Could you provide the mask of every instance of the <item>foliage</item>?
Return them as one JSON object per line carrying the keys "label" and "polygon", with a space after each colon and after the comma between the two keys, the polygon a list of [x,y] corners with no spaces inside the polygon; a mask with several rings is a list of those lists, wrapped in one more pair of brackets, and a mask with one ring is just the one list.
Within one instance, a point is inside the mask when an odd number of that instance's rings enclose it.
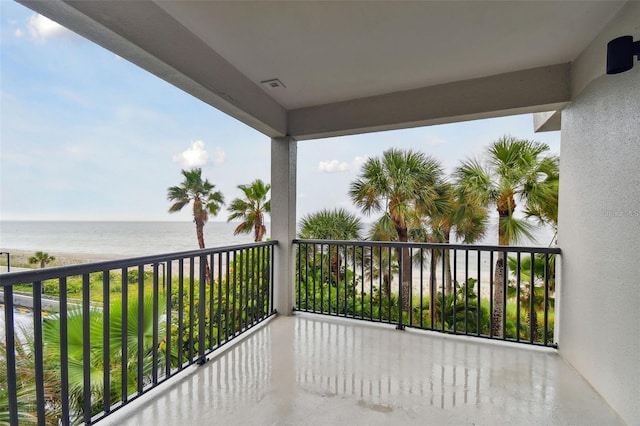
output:
{"label": "foliage", "polygon": [[[383,239],[405,242],[409,241],[409,230],[413,224],[420,222],[420,216],[447,209],[446,202],[440,195],[438,188],[441,182],[443,173],[440,163],[419,151],[391,149],[384,152],[382,157],[369,158],[363,165],[360,175],[351,183],[349,193],[355,205],[365,214],[382,213],[381,224],[375,228],[379,231],[390,231],[393,227],[393,232],[386,235],[382,234]],[[403,289],[401,301],[405,311],[409,305],[409,291],[411,284],[411,261],[408,249],[404,249],[401,282]]]}
{"label": "foliage", "polygon": [[[518,242],[525,237],[533,240],[532,232],[533,224],[518,218],[514,215],[517,203],[524,203],[524,207],[530,216],[535,216],[541,221],[554,218],[554,211],[557,211],[557,195],[559,175],[559,157],[544,155],[550,149],[546,144],[504,136],[488,147],[484,163],[476,159],[465,160],[455,172],[458,184],[466,193],[476,198],[486,205],[495,205],[499,216],[498,227],[498,243],[503,246]],[[503,323],[504,310],[502,286],[495,286],[493,321],[493,335],[504,336]],[[495,274],[495,282],[502,282],[507,264],[503,254],[496,259]]]}
{"label": "foliage", "polygon": [[266,227],[264,223],[264,213],[270,213],[271,203],[266,197],[270,189],[270,185],[264,183],[261,179],[257,179],[248,185],[239,185],[238,187],[244,194],[244,199],[240,198],[235,198],[231,203],[229,207],[230,214],[227,221],[241,219],[241,222],[234,231],[234,236],[241,233],[248,234],[253,230],[255,242],[262,241],[266,233]]}
{"label": "foliage", "polygon": [[[127,395],[132,395],[141,387],[150,382],[152,373],[152,356],[154,349],[159,349],[158,366],[162,368],[166,357],[162,350],[162,345],[158,348],[153,348],[153,299],[146,296],[140,305],[136,297],[130,297],[127,307],[126,340],[123,334],[123,307],[121,299],[116,299],[110,302],[109,331],[109,347],[104,347],[104,316],[102,311],[94,308],[89,311],[90,335],[90,355],[91,399],[92,415],[99,413],[103,408],[106,397],[113,404],[120,401],[121,396],[123,369],[127,369]],[[67,314],[69,401],[71,416],[75,419],[82,419],[84,415],[84,402],[83,323],[85,319],[81,308],[73,308]],[[61,344],[60,315],[54,315],[43,320],[43,335],[45,368],[49,383],[53,383],[58,391],[62,388],[60,349]],[[109,351],[110,388],[105,392],[103,379],[105,366],[103,362],[105,349]],[[137,383],[138,359],[138,351],[142,352],[143,383]],[[61,395],[57,394],[49,406],[59,408]],[[165,335],[163,329],[164,325],[161,320],[158,325],[160,338]],[[127,358],[123,358],[122,342],[126,342]],[[138,347],[139,329],[142,337],[143,347]],[[141,307],[144,314],[140,324],[138,314]]]}
{"label": "foliage", "polygon": [[200,248],[204,248],[203,227],[208,220],[210,214],[216,215],[224,203],[224,197],[220,191],[214,191],[215,185],[211,184],[207,179],[202,179],[202,168],[196,168],[191,170],[182,170],[182,174],[184,179],[180,186],[168,187],[167,199],[173,203],[169,209],[169,213],[174,213],[180,211],[187,205],[192,202],[193,204],[193,216],[196,227],[197,236]]}
{"label": "foliage", "polygon": [[55,261],[55,257],[51,256],[47,253],[41,251],[37,251],[33,256],[29,258],[29,263],[32,264],[39,264],[41,268],[45,268],[47,264],[51,263],[51,262]]}

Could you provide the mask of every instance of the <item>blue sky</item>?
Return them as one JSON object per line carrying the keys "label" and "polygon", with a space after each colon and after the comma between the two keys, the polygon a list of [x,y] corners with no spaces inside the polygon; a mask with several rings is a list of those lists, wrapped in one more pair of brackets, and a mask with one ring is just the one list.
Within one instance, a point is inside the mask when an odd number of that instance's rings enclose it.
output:
{"label": "blue sky", "polygon": [[[0,220],[190,220],[189,211],[169,215],[166,189],[181,182],[180,169],[196,165],[202,167],[204,175],[222,191],[227,202],[241,195],[236,187],[258,178],[268,181],[270,173],[270,139],[110,52],[56,25],[13,1],[0,0],[1,23],[0,138]],[[531,115],[517,116],[395,131],[298,142],[298,217],[323,208],[343,207],[356,212],[347,195],[349,183],[355,178],[364,159],[378,155],[390,147],[419,149],[441,161],[445,168],[451,170],[464,158],[480,155],[488,144],[505,134],[547,142],[554,153],[559,153],[560,132],[533,134]],[[228,212],[224,211],[211,220],[226,220]]]}

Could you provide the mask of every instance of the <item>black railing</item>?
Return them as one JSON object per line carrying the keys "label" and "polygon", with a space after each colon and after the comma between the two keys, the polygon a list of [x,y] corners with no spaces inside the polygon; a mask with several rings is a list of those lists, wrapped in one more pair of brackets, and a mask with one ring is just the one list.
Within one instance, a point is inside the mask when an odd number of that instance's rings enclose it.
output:
{"label": "black railing", "polygon": [[398,328],[411,327],[448,333],[556,347],[554,336],[555,290],[555,265],[561,251],[557,248],[382,242],[329,241],[324,240],[293,240],[296,247],[296,310],[392,324]]}
{"label": "black railing", "polygon": [[[273,306],[273,273],[275,241],[244,245],[5,274],[0,277],[4,306],[5,340],[0,343],[0,362],[6,364],[0,374],[0,412],[0,423],[19,424],[51,424],[94,423],[139,397],[192,364],[203,364],[208,354],[275,313]],[[17,311],[19,304],[33,308],[25,314]]]}

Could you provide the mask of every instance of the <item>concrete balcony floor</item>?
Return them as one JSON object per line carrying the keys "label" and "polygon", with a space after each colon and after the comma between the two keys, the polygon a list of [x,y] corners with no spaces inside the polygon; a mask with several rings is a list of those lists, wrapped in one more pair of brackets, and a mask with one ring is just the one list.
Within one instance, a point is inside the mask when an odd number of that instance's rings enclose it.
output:
{"label": "concrete balcony floor", "polygon": [[270,425],[371,425],[440,424],[597,425],[622,424],[619,418],[580,375],[552,351],[455,338],[414,331],[401,331],[366,323],[299,315],[273,319],[201,367],[190,367],[193,371],[163,386],[106,419],[104,423],[128,425],[203,425],[207,424]]}

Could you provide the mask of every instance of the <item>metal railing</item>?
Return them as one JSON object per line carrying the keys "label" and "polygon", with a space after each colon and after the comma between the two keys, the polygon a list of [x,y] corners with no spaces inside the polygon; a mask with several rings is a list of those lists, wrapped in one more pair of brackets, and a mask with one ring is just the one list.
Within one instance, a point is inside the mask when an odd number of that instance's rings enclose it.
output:
{"label": "metal railing", "polygon": [[[0,277],[4,307],[4,342],[0,341],[0,362],[7,365],[0,373],[0,405],[0,423],[21,424],[50,424],[93,423],[131,402],[192,364],[204,364],[207,355],[275,313],[273,306],[273,273],[275,241],[251,244],[5,274]],[[18,313],[17,306],[31,304],[29,313]],[[43,310],[43,301],[48,301],[48,312]]]}
{"label": "metal railing", "polygon": [[401,329],[408,327],[544,346],[556,347],[554,338],[556,262],[562,251],[558,248],[413,243],[311,240],[293,240],[296,247],[296,310],[315,313],[392,324]]}

